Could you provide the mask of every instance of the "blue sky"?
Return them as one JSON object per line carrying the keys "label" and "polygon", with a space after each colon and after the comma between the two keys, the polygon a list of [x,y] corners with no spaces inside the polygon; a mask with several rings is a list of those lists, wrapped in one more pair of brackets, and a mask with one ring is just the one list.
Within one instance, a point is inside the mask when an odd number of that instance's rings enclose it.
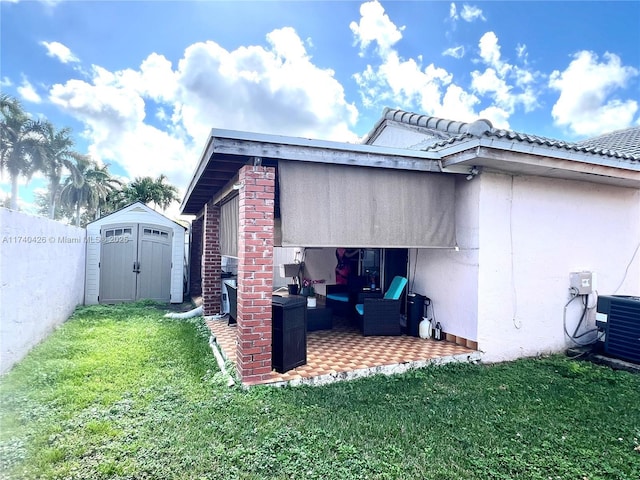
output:
{"label": "blue sky", "polygon": [[[564,2],[290,1],[230,2],[208,1],[0,1],[1,43],[0,84],[3,92],[18,97],[27,111],[73,129],[78,149],[111,166],[113,172],[125,178],[163,173],[184,192],[211,127],[354,142],[369,131],[386,106],[462,121],[487,118],[496,126],[570,141],[640,124],[640,2]],[[24,208],[28,210],[32,191],[45,187],[44,179],[34,177],[27,186],[21,181]],[[6,174],[0,183],[2,193],[10,191]]]}

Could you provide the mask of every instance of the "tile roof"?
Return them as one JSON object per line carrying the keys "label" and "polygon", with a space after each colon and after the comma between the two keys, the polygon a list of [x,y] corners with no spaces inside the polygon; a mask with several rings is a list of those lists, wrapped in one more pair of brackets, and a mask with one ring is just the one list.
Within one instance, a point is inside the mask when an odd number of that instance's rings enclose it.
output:
{"label": "tile roof", "polygon": [[640,126],[619,130],[590,139],[578,142],[575,144],[584,147],[603,151],[613,151],[631,156],[640,160]]}
{"label": "tile roof", "polygon": [[481,119],[468,123],[455,121],[393,109],[386,108],[383,114],[383,119],[397,122],[422,128],[441,139],[426,147],[425,150],[439,150],[453,144],[473,138],[495,138],[572,151],[622,159],[640,163],[640,126],[614,132],[579,142],[567,142],[562,140],[552,139],[536,135],[521,133],[509,130],[494,128],[489,120]]}

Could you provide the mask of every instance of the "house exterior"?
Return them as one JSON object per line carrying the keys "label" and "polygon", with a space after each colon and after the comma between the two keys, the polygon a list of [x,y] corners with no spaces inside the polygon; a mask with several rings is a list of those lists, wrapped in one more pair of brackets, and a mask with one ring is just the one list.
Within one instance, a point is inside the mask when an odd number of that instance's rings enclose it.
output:
{"label": "house exterior", "polygon": [[[258,382],[271,371],[271,302],[274,246],[313,247],[327,263],[336,247],[407,249],[411,290],[428,296],[448,338],[481,350],[484,361],[494,362],[561,350],[572,343],[564,331],[573,332],[586,309],[582,330],[592,328],[596,293],[639,295],[640,291],[640,128],[634,128],[574,144],[495,128],[487,120],[463,123],[387,108],[362,144],[358,145],[213,129],[182,205],[182,214],[193,214],[192,262],[201,263],[200,282],[206,316],[218,313],[220,306],[220,261],[222,254],[238,257],[238,323],[237,368],[244,383]],[[590,271],[593,294],[582,296],[583,305],[571,301],[570,273]],[[327,282],[331,282],[331,268],[326,268]]]}
{"label": "house exterior", "polygon": [[85,304],[116,303],[147,299],[163,302],[179,303],[183,301],[185,253],[185,227],[171,220],[140,202],[135,202],[97,220],[87,224],[85,296]]}

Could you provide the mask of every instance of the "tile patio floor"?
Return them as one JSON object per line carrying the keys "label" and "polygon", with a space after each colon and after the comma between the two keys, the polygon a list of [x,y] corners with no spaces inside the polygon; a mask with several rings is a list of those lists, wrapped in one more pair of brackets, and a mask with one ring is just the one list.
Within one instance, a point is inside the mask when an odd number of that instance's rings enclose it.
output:
{"label": "tile patio floor", "polygon": [[[409,336],[381,336],[365,337],[345,320],[334,316],[334,327],[330,330],[320,330],[307,333],[307,363],[285,373],[272,372],[269,378],[258,383],[282,385],[311,384],[317,385],[378,374],[388,374],[401,373],[413,368],[418,368],[431,364],[454,362],[475,362],[480,360],[480,352],[445,341],[428,340]],[[206,322],[224,358],[235,363],[236,355],[236,325],[228,326],[227,317],[220,319],[208,319]]]}

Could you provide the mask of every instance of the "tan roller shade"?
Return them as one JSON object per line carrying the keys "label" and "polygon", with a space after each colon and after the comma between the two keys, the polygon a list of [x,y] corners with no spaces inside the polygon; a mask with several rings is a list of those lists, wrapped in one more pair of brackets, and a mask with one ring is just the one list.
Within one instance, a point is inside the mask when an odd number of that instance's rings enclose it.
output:
{"label": "tan roller shade", "polygon": [[282,246],[353,247],[401,247],[406,248],[455,247],[455,182],[452,175],[380,168],[355,167],[305,162],[279,161],[279,176]]}
{"label": "tan roller shade", "polygon": [[220,246],[222,255],[238,257],[238,243],[239,221],[239,195],[232,198],[221,205],[220,210]]}

